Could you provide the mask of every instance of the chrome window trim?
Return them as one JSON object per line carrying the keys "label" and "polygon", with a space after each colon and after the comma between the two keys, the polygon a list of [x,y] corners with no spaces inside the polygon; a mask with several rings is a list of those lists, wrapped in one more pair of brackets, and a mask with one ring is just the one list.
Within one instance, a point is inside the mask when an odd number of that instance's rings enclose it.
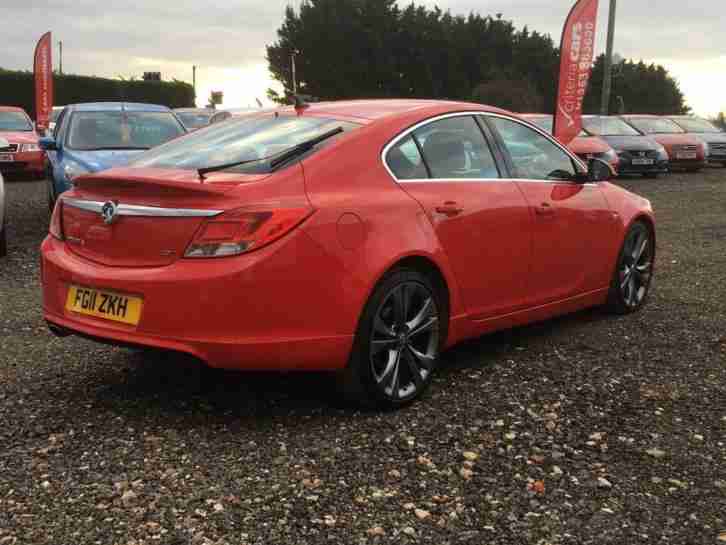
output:
{"label": "chrome window trim", "polygon": [[[212,217],[222,214],[222,210],[201,209],[169,208],[124,204],[118,204],[117,214],[121,216],[164,217]],[[100,213],[106,201],[93,201],[62,197],[63,204],[69,206],[79,209],[91,212]]]}
{"label": "chrome window trim", "polygon": [[412,179],[398,179],[388,165],[385,159],[388,151],[415,130],[430,123],[449,118],[469,116],[486,116],[499,118],[522,124],[540,134],[558,147],[587,173],[587,168],[579,157],[578,157],[549,134],[532,123],[525,120],[492,112],[480,110],[453,112],[422,120],[394,136],[383,149],[380,155],[381,162],[395,183],[411,183],[430,182],[434,183],[459,182],[505,182],[513,180],[534,183],[571,183],[579,185],[586,185],[579,182],[568,180],[525,180],[513,178],[434,178]]}

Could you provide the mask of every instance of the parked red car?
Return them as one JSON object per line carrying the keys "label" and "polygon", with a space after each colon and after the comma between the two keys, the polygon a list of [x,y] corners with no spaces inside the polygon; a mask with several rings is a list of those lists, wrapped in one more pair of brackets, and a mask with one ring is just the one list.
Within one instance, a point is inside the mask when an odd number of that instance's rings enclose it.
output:
{"label": "parked red car", "polygon": [[605,162],[591,159],[589,168],[559,143],[508,112],[476,104],[437,101],[375,100],[322,103],[231,119],[190,134],[146,152],[127,167],[76,177],[73,188],[59,197],[42,250],[43,313],[52,331],[60,335],[77,334],[106,342],[156,347],[191,353],[214,367],[241,369],[334,370],[342,390],[354,400],[395,408],[418,397],[430,382],[441,350],[464,339],[600,304],[622,314],[640,309],[649,290],[655,247],[654,219],[649,201],[605,181],[613,172]]}
{"label": "parked red car", "polygon": [[45,156],[38,143],[39,136],[36,132],[31,120],[24,110],[16,107],[0,106],[0,136],[9,142],[9,147],[0,148],[0,171],[6,174],[11,173],[28,173],[40,178],[44,176]]}
{"label": "parked red car", "polygon": [[691,171],[698,171],[706,165],[706,147],[701,139],[695,136],[687,134],[683,129],[670,119],[651,115],[634,115],[621,115],[620,118],[642,134],[648,136],[666,148],[670,161],[670,167],[681,168]]}
{"label": "parked red car", "polygon": [[[607,162],[617,171],[619,160],[618,156],[614,149],[604,140],[596,136],[589,135],[583,131],[579,136],[574,139],[568,144],[568,148],[585,162],[591,158],[598,158]],[[521,117],[533,123],[552,135],[553,123],[553,116],[550,114],[520,114]]]}

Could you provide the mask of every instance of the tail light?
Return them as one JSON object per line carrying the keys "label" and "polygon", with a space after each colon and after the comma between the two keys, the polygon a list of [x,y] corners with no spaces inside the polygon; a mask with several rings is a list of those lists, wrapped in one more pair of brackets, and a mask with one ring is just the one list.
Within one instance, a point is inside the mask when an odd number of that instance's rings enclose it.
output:
{"label": "tail light", "polygon": [[232,256],[237,255],[258,249],[280,238],[298,226],[313,213],[313,209],[309,207],[264,210],[244,208],[227,212],[213,219],[207,221],[199,230],[185,252],[185,257],[192,258],[202,258]]}
{"label": "tail light", "polygon": [[63,200],[60,198],[58,198],[54,207],[51,217],[49,228],[49,233],[55,238],[62,241],[64,237],[62,221],[63,207]]}

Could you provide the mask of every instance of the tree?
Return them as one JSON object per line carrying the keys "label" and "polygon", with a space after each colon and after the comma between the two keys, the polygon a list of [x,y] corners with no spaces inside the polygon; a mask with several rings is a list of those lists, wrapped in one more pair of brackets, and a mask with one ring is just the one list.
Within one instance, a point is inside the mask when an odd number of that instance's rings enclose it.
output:
{"label": "tree", "polygon": [[531,82],[527,80],[521,80],[500,79],[481,84],[474,89],[472,100],[484,104],[494,105],[512,111],[524,113],[536,113],[544,111],[544,100],[542,96]]}
{"label": "tree", "polygon": [[[609,109],[610,113],[643,113],[661,115],[676,115],[689,113],[690,109],[686,104],[678,83],[663,66],[652,64],[647,65],[642,61],[638,62],[623,60],[613,66],[612,92]],[[599,113],[604,71],[604,56],[600,56],[596,61],[588,92],[585,99],[584,110],[589,113]]]}
{"label": "tree", "polygon": [[442,98],[469,100],[475,87],[483,83],[505,79],[530,81],[537,94],[543,97],[549,110],[554,102],[553,76],[556,70],[557,54],[554,44],[549,37],[526,29],[519,31],[499,14],[495,18],[481,15],[455,16],[438,8],[429,9],[412,3],[401,9],[395,0],[305,0],[298,11],[288,7],[275,43],[266,47],[271,76],[282,84],[284,91],[280,93],[270,90],[267,96],[279,102],[289,102],[292,91],[292,57],[295,53],[298,92],[328,99],[379,97]]}
{"label": "tree", "polygon": [[[486,101],[492,105],[550,113],[554,110],[559,74],[559,52],[551,37],[526,28],[518,29],[499,13],[492,17],[473,13],[463,16],[413,3],[400,7],[396,0],[302,0],[299,10],[288,7],[274,43],[266,47],[271,76],[282,84],[283,92],[268,91],[268,97],[280,103],[289,102],[293,91],[292,74],[292,54],[295,58],[298,93],[318,97],[322,100],[378,97],[427,98]],[[618,112],[621,105],[625,111],[670,114],[688,112],[678,84],[662,66],[622,61],[615,64],[611,111]],[[590,112],[598,112],[603,78],[603,60],[602,56],[596,62],[584,109]],[[513,85],[515,93],[506,93],[506,85]]]}

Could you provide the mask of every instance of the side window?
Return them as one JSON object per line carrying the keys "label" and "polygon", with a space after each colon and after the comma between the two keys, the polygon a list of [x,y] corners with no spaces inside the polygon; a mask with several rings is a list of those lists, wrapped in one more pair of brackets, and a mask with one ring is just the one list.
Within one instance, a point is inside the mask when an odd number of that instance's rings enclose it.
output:
{"label": "side window", "polygon": [[499,178],[500,176],[491,150],[474,118],[470,116],[459,116],[432,122],[414,131],[413,134],[420,145],[432,178],[439,179],[466,179]]}
{"label": "side window", "polygon": [[386,159],[387,164],[397,179],[401,180],[422,179],[428,178],[428,174],[417,145],[410,135],[400,141],[387,152]]}
{"label": "side window", "polygon": [[520,179],[551,180],[572,180],[576,173],[575,165],[569,155],[543,135],[518,122],[496,117],[488,117],[499,133],[510,156],[513,164],[513,177]]}

